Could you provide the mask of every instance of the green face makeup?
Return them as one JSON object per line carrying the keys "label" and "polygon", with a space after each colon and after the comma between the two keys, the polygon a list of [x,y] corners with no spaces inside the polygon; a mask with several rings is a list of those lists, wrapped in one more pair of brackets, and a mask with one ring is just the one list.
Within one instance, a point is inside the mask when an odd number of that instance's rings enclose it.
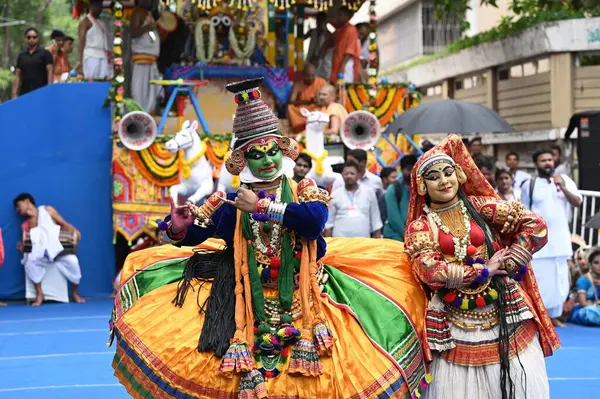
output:
{"label": "green face makeup", "polygon": [[282,166],[283,154],[281,150],[275,141],[272,141],[264,145],[257,145],[250,148],[246,154],[246,161],[248,162],[248,166],[253,175],[261,179],[267,180],[274,177],[278,173]]}

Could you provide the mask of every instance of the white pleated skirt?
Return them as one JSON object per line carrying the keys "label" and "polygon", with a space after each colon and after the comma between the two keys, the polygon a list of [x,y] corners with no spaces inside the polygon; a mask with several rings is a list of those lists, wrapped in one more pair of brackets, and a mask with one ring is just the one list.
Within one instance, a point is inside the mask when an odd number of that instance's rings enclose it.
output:
{"label": "white pleated skirt", "polygon": [[[430,373],[435,377],[430,386],[426,389],[422,399],[502,399],[500,368],[499,364],[468,367],[449,363],[434,352],[434,359],[430,366]],[[511,377],[516,389],[516,399],[550,399],[550,394],[544,356],[538,339],[534,339],[519,355],[512,358],[510,362]],[[453,336],[461,335],[462,340],[466,339],[472,342],[481,342],[493,336],[498,337],[498,328],[477,332],[467,332],[452,325],[451,330]]]}

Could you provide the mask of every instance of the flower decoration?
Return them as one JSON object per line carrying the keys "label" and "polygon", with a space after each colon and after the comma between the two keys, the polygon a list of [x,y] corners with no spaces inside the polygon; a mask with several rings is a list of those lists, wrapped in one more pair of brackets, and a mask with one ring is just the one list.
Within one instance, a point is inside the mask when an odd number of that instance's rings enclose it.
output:
{"label": "flower decoration", "polygon": [[213,7],[217,7],[217,1],[215,0],[199,0],[198,3],[198,8],[203,11],[212,9]]}
{"label": "flower decoration", "polygon": [[255,7],[258,0],[230,0],[229,2],[229,6],[230,8],[234,8],[234,7],[240,10],[247,11]]}
{"label": "flower decoration", "polygon": [[[296,4],[296,0],[269,0],[274,6],[276,9],[283,10],[289,9],[292,6]],[[315,0],[316,3],[317,0]],[[327,2],[327,0],[324,1]],[[310,5],[310,0],[309,3]]]}
{"label": "flower decoration", "polygon": [[113,54],[113,77],[112,84],[105,105],[114,104],[113,115],[113,134],[118,130],[118,122],[120,121],[125,109],[123,102],[125,91],[124,85],[125,81],[123,66],[123,60],[122,56],[123,52],[122,46],[123,42],[123,30],[124,26],[123,17],[123,5],[121,0],[115,0],[112,4],[112,8],[113,16],[115,20],[114,25]]}
{"label": "flower decoration", "polygon": [[377,29],[376,0],[370,0],[369,9],[369,44],[368,48],[369,52],[368,77],[369,112],[374,113],[376,102],[376,97],[378,92],[377,85],[377,77],[379,65],[379,55],[377,43]]}
{"label": "flower decoration", "polygon": [[[328,11],[329,8],[333,7],[333,0],[308,0],[307,5],[311,6],[319,11]],[[341,5],[353,11],[357,11],[360,7],[360,1],[356,0],[343,0]],[[292,0],[292,4],[295,4],[295,1]]]}

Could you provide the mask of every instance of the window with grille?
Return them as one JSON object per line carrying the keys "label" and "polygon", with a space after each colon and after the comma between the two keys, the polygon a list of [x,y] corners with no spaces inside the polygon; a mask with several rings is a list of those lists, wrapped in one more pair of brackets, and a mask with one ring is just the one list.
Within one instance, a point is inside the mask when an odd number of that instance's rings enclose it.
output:
{"label": "window with grille", "polygon": [[423,42],[423,53],[426,55],[435,53],[441,51],[449,45],[457,40],[461,38],[461,31],[460,26],[455,17],[451,17],[444,20],[435,20],[435,10],[434,1],[430,0],[422,1],[422,20]]}

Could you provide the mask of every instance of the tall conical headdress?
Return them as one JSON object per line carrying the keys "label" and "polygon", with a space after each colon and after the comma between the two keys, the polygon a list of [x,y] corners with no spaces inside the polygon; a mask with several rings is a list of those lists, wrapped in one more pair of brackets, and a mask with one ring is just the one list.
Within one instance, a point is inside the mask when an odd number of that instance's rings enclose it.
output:
{"label": "tall conical headdress", "polygon": [[250,145],[268,141],[270,139],[276,139],[286,158],[290,158],[284,167],[292,164],[299,154],[299,146],[296,141],[288,137],[282,137],[278,118],[267,104],[262,99],[259,87],[264,78],[255,78],[229,84],[224,87],[235,95],[235,101],[238,105],[233,120],[233,150],[225,164],[228,171],[235,176],[240,175],[245,167],[244,153]]}
{"label": "tall conical headdress", "polygon": [[233,134],[235,138],[235,149],[242,149],[246,144],[260,138],[267,137],[281,137],[279,130],[279,121],[277,117],[265,102],[261,99],[261,93],[259,86],[263,82],[263,78],[256,78],[233,83],[226,85],[226,89],[235,95],[235,101],[238,105],[234,118],[233,129]]}

